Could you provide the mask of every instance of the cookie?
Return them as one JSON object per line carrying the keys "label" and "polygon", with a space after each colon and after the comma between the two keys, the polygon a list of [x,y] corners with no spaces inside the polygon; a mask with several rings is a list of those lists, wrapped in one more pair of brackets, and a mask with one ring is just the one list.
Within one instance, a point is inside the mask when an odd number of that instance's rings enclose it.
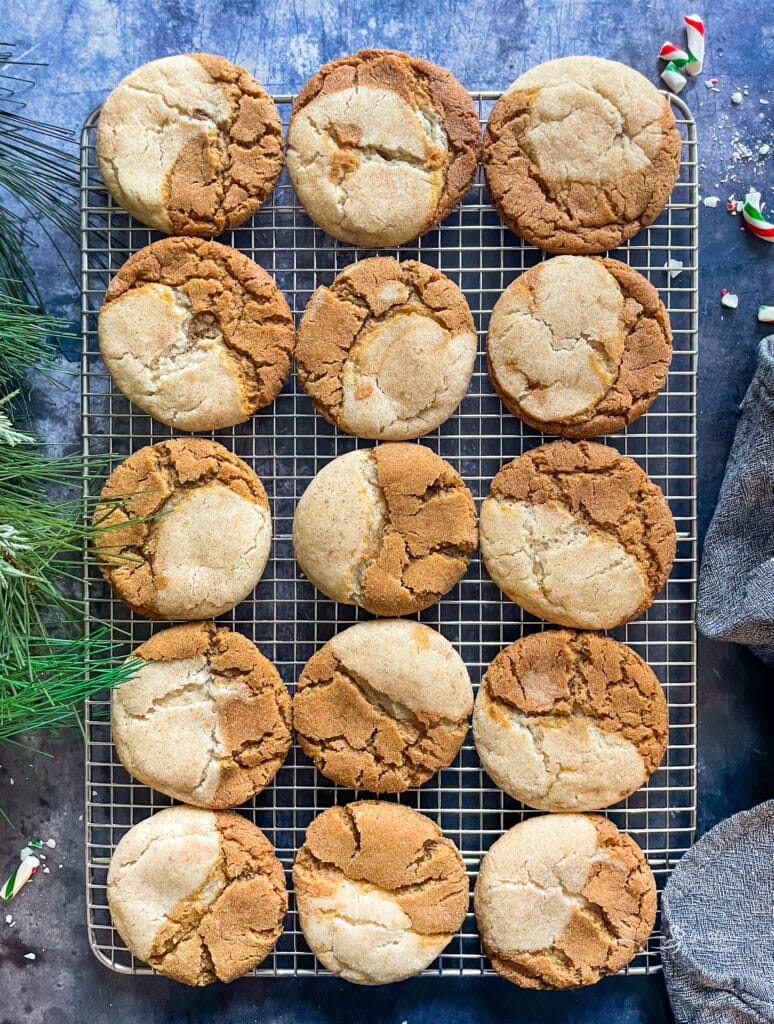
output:
{"label": "cookie", "polygon": [[497,301],[490,322],[487,345],[489,375],[496,391],[508,410],[535,429],[574,438],[588,438],[621,430],[645,412],[665,383],[672,353],[670,320],[655,288],[641,274],[617,260],[577,256],[558,256],[535,266],[514,280]]}
{"label": "cookie", "polygon": [[612,629],[644,613],[665,584],[675,557],[676,539],[674,520],[661,491],[633,460],[608,447],[590,442],[557,441],[531,450],[504,466],[494,479],[481,510],[481,552],[490,577],[508,597],[530,613],[557,624],[582,629]]}
{"label": "cookie", "polygon": [[156,420],[184,431],[212,431],[240,423],[276,399],[289,374],[294,337],[293,319],[287,303],[268,272],[234,249],[209,240],[178,237],[159,240],[131,256],[110,282],[98,320],[100,352],[115,383],[128,398]]}
{"label": "cookie", "polygon": [[227,808],[242,804],[269,785],[287,755],[291,744],[291,698],[276,669],[245,636],[209,622],[196,622],[163,630],[138,647],[131,656],[144,664],[134,676],[111,692],[111,732],[118,756],[128,771],[143,783],[181,802],[209,808]]}
{"label": "cookie", "polygon": [[359,623],[337,634],[305,664],[293,702],[293,721],[299,743],[324,776],[341,785],[381,793],[396,793],[422,784],[454,760],[464,740],[473,703],[473,692],[468,672],[459,654],[442,635],[424,624],[402,620],[378,620]]}
{"label": "cookie", "polygon": [[398,51],[364,50],[324,65],[303,87],[294,103],[288,131],[286,162],[295,193],[313,221],[336,239],[371,248],[398,245],[416,238],[438,224],[457,206],[475,179],[480,149],[480,124],[470,96],[448,70]]}
{"label": "cookie", "polygon": [[486,182],[493,204],[506,224],[526,241],[550,252],[583,255],[611,250],[656,219],[670,195],[679,174],[681,140],[669,102],[642,74],[617,62],[587,55],[559,58],[536,66],[514,81],[492,109],[484,135],[483,160]]}
{"label": "cookie", "polygon": [[369,986],[401,981],[422,971],[443,951],[463,922],[468,908],[469,886],[461,856],[455,846],[431,819],[403,805],[380,801],[361,801],[327,809],[310,824],[292,870],[300,924],[308,945],[326,968],[348,981]]}
{"label": "cookie", "polygon": [[544,811],[584,811],[608,807],[642,787],[661,762],[667,746],[668,712],[664,694],[654,673],[633,649],[599,633],[548,630],[521,638],[498,654],[486,671],[477,694],[473,720],[474,741],[482,766],[495,784],[517,800]]}
{"label": "cookie", "polygon": [[271,545],[272,527],[267,495],[259,478],[248,465],[217,442],[196,438],[170,439],[138,450],[115,469],[104,486],[93,522],[100,527],[95,548],[100,571],[116,593],[133,611],[152,619],[198,619],[214,617],[234,607],[253,590],[265,569]]}
{"label": "cookie", "polygon": [[602,816],[582,814],[557,814],[526,818],[499,838],[484,856],[475,888],[475,912],[484,950],[497,973],[525,989],[564,989],[593,984],[627,965],[643,947],[654,926],[657,900],[654,877],[637,843]]}
{"label": "cookie", "polygon": [[282,168],[282,124],[274,103],[256,80],[244,69],[219,56],[200,53],[166,56],[135,69],[114,88],[102,106],[96,136],[96,152],[102,178],[116,202],[145,225],[170,234],[212,236],[244,223],[271,194]]}
{"label": "cookie", "polygon": [[299,379],[318,410],[331,424],[355,436],[384,440],[403,440],[417,437],[441,425],[455,410],[467,392],[477,352],[477,339],[472,314],[460,289],[440,271],[415,261],[400,262],[390,257],[373,257],[348,266],[330,285],[318,287],[306,308],[299,327],[295,356]]}
{"label": "cookie", "polygon": [[107,898],[114,924],[130,952],[160,973],[188,985],[204,986],[214,981],[231,982],[257,966],[273,948],[280,935],[288,903],[283,869],[264,833],[240,814],[229,812],[174,805],[134,825],[120,840],[111,859],[107,880]]}
{"label": "cookie", "polygon": [[472,496],[455,469],[425,446],[406,443],[386,443],[374,448],[355,450],[330,461],[312,480],[297,505],[293,526],[293,542],[299,566],[312,583],[334,602],[358,605],[377,616],[397,616],[410,614],[433,605],[462,578],[477,544],[476,512]]}

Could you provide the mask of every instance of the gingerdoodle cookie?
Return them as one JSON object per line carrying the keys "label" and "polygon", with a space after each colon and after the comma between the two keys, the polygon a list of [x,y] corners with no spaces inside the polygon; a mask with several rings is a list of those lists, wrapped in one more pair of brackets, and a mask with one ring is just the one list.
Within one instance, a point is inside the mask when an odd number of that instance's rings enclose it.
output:
{"label": "gingerdoodle cookie", "polygon": [[541,63],[516,79],[492,109],[484,135],[483,162],[487,185],[493,204],[507,225],[528,242],[553,253],[593,254],[614,248],[656,219],[670,195],[679,174],[681,139],[668,100],[640,73],[618,62],[590,56],[572,56]]}
{"label": "gingerdoodle cookie", "polygon": [[288,132],[286,162],[295,192],[312,220],[336,239],[371,248],[398,245],[416,238],[438,224],[457,206],[474,181],[480,152],[480,124],[470,96],[450,72],[431,63],[395,50],[364,50],[324,65],[305,85],[295,100]]}
{"label": "gingerdoodle cookie", "polygon": [[675,556],[676,535],[673,517],[661,491],[633,460],[608,447],[590,442],[557,441],[531,450],[504,466],[495,477],[481,510],[481,553],[491,578],[508,597],[530,613],[560,625],[584,629],[612,629],[644,613],[665,584]]}
{"label": "gingerdoodle cookie", "polygon": [[521,638],[497,654],[481,681],[474,708],[473,735],[483,768],[500,789],[529,806],[548,811],[584,811],[602,808],[620,801],[646,783],[663,758],[668,738],[668,709],[662,688],[652,670],[631,648],[599,633],[548,630]]}
{"label": "gingerdoodle cookie", "polygon": [[203,986],[215,981],[230,982],[250,971],[267,956],[280,936],[288,902],[283,869],[264,833],[242,816],[231,811],[213,811],[187,806],[171,806],[134,825],[122,838],[112,855],[107,880],[107,897],[114,924],[130,952],[162,974],[188,985]]}
{"label": "gingerdoodle cookie", "polygon": [[500,837],[483,857],[475,890],[475,912],[484,950],[496,972],[521,987],[535,989],[564,989],[593,984],[627,965],[643,947],[654,926],[657,901],[655,879],[637,843],[602,816],[585,814],[554,814],[527,818]]}
{"label": "gingerdoodle cookie", "polygon": [[380,793],[395,793],[422,784],[455,758],[465,738],[474,697],[468,672],[459,654],[442,635],[426,625],[411,621],[382,619],[359,623],[340,632],[311,657],[302,671],[293,703],[293,720],[299,744],[325,776],[344,786]]}
{"label": "gingerdoodle cookie", "polygon": [[497,301],[490,322],[487,344],[489,376],[506,409],[537,430],[575,438],[588,438],[624,429],[647,409],[665,383],[672,353],[670,320],[656,290],[641,274],[617,260],[577,256],[557,256],[528,270],[513,281]]}
{"label": "gingerdoodle cookie", "polygon": [[449,591],[464,575],[478,540],[474,498],[452,466],[422,445],[388,442],[373,448],[356,450],[333,459],[315,476],[297,504],[293,527],[293,542],[299,566],[313,584],[333,601],[357,605],[378,616],[404,616],[428,607]]}
{"label": "gingerdoodle cookie", "polygon": [[216,442],[198,438],[179,438],[141,448],[120,464],[106,481],[93,521],[102,528],[95,543],[100,571],[117,594],[133,611],[152,619],[202,619],[216,616],[234,607],[253,590],[265,569],[271,545],[272,527],[267,495],[258,476],[238,457]]}
{"label": "gingerdoodle cookie", "polygon": [[384,440],[406,440],[429,432],[451,416],[467,392],[477,352],[476,328],[465,297],[456,285],[441,272],[417,261],[400,262],[390,257],[373,257],[348,266],[329,286],[320,286],[309,301],[299,327],[295,356],[299,379],[318,410],[329,422],[355,436]]}
{"label": "gingerdoodle cookie", "polygon": [[405,806],[385,801],[361,801],[329,808],[311,822],[293,867],[293,880],[301,927],[308,945],[326,968],[347,981],[368,986],[401,981],[422,971],[443,951],[463,922],[468,908],[469,884],[462,859],[455,845],[431,819]]}
{"label": "gingerdoodle cookie", "polygon": [[277,397],[289,375],[295,328],[289,307],[270,275],[251,260],[234,249],[209,240],[179,237],[160,240],[134,253],[111,280],[98,318],[100,352],[116,385],[134,403],[157,420],[185,431],[211,431],[243,422]]}
{"label": "gingerdoodle cookie", "polygon": [[211,236],[244,223],[271,194],[282,168],[282,124],[274,103],[256,80],[244,69],[219,56],[201,53],[167,56],[145,64],[131,72],[114,88],[102,106],[96,137],[96,153],[103,180],[116,201],[142,223],[169,234]]}
{"label": "gingerdoodle cookie", "polygon": [[111,692],[111,731],[118,756],[129,772],[143,783],[184,803],[211,808],[226,808],[239,805],[260,792],[272,780],[287,755],[292,742],[290,696],[277,671],[252,642],[240,634],[207,621],[174,626],[156,633],[130,655],[144,663],[137,674]]}

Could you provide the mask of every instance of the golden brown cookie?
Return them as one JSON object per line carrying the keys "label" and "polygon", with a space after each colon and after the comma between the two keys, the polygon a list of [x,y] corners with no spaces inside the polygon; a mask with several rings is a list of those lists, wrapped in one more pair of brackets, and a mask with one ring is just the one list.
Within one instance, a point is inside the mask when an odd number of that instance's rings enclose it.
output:
{"label": "golden brown cookie", "polygon": [[235,606],[253,590],[264,570],[270,550],[272,530],[268,500],[260,479],[247,464],[216,442],[198,438],[179,438],[141,448],[118,466],[107,480],[93,522],[101,527],[94,548],[103,576],[129,608],[151,619],[201,619],[219,615]]}
{"label": "golden brown cookie", "polygon": [[130,655],[143,662],[141,669],[126,682],[114,689],[111,696],[111,729],[118,756],[129,772],[143,783],[184,803],[211,808],[226,808],[239,805],[263,790],[271,781],[287,755],[292,742],[290,696],[277,671],[252,642],[239,633],[206,621],[171,627],[155,634]]}
{"label": "golden brown cookie", "polygon": [[483,858],[475,890],[475,912],[484,950],[496,971],[512,983],[530,989],[564,989],[593,984],[627,965],[644,945],[654,926],[657,903],[655,879],[637,843],[602,816],[585,814],[555,814],[526,818],[498,839]]}
{"label": "golden brown cookie", "polygon": [[624,429],[647,409],[665,383],[672,353],[670,320],[655,288],[641,274],[617,260],[577,256],[557,256],[528,270],[513,281],[497,301],[490,322],[487,345],[489,375],[498,394],[508,410],[536,429],[575,438],[588,438]]}
{"label": "golden brown cookie", "polygon": [[312,220],[337,239],[370,248],[398,245],[416,238],[442,221],[461,200],[475,178],[480,150],[480,124],[470,96],[448,70],[394,50],[364,50],[324,65],[305,85],[295,100],[288,132],[286,157],[289,174],[297,195]]}
{"label": "golden brown cookie", "polygon": [[665,696],[654,673],[633,649],[599,633],[548,630],[521,638],[499,653],[485,672],[477,695],[473,720],[475,744],[483,767],[500,789],[529,806],[548,811],[585,811],[610,806],[640,788],[659,766],[667,746],[668,714]]}
{"label": "golden brown cookie", "polygon": [[593,254],[612,249],[652,222],[664,207],[679,174],[681,140],[669,102],[643,75],[620,63],[596,57],[576,56],[552,60],[532,68],[514,82],[492,108],[484,136],[483,162],[488,189],[493,203],[504,222],[526,241],[552,253]]}
{"label": "golden brown cookie", "polygon": [[142,223],[169,234],[211,236],[238,226],[253,214],[272,192],[282,168],[282,126],[276,106],[257,81],[244,69],[219,56],[200,53],[167,56],[136,68],[115,87],[102,106],[96,137],[96,151],[102,177],[115,200]]}
{"label": "golden brown cookie", "polygon": [[355,984],[375,985],[399,981],[421,972],[443,951],[463,922],[468,908],[469,886],[462,858],[454,845],[431,819],[403,805],[382,801],[361,801],[327,809],[310,824],[292,870],[296,901],[304,938],[326,969]]}
{"label": "golden brown cookie", "polygon": [[257,966],[273,948],[280,935],[287,906],[287,894],[283,869],[264,833],[245,818],[231,811],[214,811],[175,805],[139,822],[125,834],[114,851],[107,877],[107,897],[114,924],[129,950],[160,973],[188,985],[203,986],[216,981],[231,982]]}
{"label": "golden brown cookie", "polygon": [[293,720],[299,744],[324,775],[342,786],[392,794],[422,784],[455,758],[464,740],[473,703],[473,692],[468,672],[459,654],[441,634],[419,622],[383,619],[362,622],[340,632],[311,657],[302,671],[293,703]]}
{"label": "golden brown cookie", "polygon": [[676,535],[673,517],[661,491],[634,461],[605,446],[589,442],[558,441],[535,448],[504,466],[496,476],[481,509],[481,552],[488,571],[494,582],[514,601],[530,613],[561,625],[584,629],[612,629],[645,612],[666,582],[675,556]]}
{"label": "golden brown cookie", "polygon": [[466,299],[457,286],[441,272],[416,261],[399,262],[391,257],[373,257],[348,266],[329,286],[320,286],[311,298],[300,323],[295,353],[298,376],[317,409],[329,422],[355,436],[385,440],[401,440],[418,437],[440,425],[455,411],[467,392],[478,348],[475,327]]}
{"label": "golden brown cookie", "polygon": [[289,374],[294,337],[293,319],[287,304],[270,275],[251,260],[234,249],[209,240],[178,237],[159,240],[133,254],[111,280],[98,318],[100,351],[115,383],[129,399],[157,420],[183,431],[211,431],[243,422],[278,396]]}
{"label": "golden brown cookie", "polygon": [[478,541],[473,497],[455,470],[426,446],[404,443],[386,443],[374,448],[351,451],[329,462],[310,483],[297,505],[293,527],[293,542],[299,566],[313,584],[333,601],[358,605],[378,616],[408,615],[432,605],[463,577]]}

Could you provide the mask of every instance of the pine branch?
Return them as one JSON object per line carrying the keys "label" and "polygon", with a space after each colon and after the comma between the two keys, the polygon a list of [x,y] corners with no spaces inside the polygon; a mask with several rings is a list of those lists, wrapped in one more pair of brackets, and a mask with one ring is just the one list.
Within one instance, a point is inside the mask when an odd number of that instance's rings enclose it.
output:
{"label": "pine branch", "polygon": [[68,321],[46,315],[38,308],[19,298],[16,292],[23,288],[23,282],[0,279],[0,392],[16,386],[21,378],[30,371],[35,370],[47,376],[56,364],[57,348],[52,339],[53,334],[62,339],[73,339],[77,337]]}

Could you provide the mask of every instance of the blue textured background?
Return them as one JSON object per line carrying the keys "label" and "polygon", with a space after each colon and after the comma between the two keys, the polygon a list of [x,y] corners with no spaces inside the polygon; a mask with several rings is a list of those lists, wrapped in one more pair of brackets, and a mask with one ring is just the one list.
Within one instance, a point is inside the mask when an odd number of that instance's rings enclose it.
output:
{"label": "blue textured background", "polygon": [[[28,114],[78,130],[86,114],[131,68],[164,54],[197,50],[220,53],[248,67],[270,91],[293,91],[326,60],[368,45],[401,48],[449,67],[468,88],[501,88],[535,62],[572,53],[592,53],[628,62],[657,81],[657,51],[665,38],[681,42],[683,5],[672,0],[619,4],[607,0],[403,2],[392,0],[286,2],[139,0],[0,0],[0,37],[17,43],[17,54],[49,64],[26,97]],[[500,1021],[637,1024],[671,1020],[662,978],[610,978],[591,989],[564,994],[523,992],[497,979],[417,980],[387,989],[362,990],[331,980],[251,980],[194,992],[161,979],[122,978],[101,968],[91,956],[86,940],[82,861],[82,751],[78,736],[45,743],[53,759],[21,750],[2,753],[0,803],[10,814],[15,830],[0,824],[0,865],[15,857],[21,835],[55,836],[59,847],[49,858],[51,874],[35,880],[0,916],[0,1024],[81,1024],[210,1021],[395,1022]],[[772,22],[762,29],[754,4],[731,0],[704,10],[709,41],[704,74],[682,93],[698,120],[704,194],[720,195],[720,208],[701,210],[700,453],[700,523],[702,537],[711,514],[736,421],[736,409],[751,376],[758,339],[768,331],[754,319],[758,302],[774,303],[772,248],[744,233],[723,206],[728,195],[756,183],[774,207],[772,162],[730,164],[735,136],[755,145],[772,140]],[[774,676],[741,648],[701,643],[699,673],[699,832],[726,815],[772,796],[774,776],[770,757]],[[63,446],[78,442],[78,381],[71,379],[59,390],[42,391],[37,397],[38,428]],[[77,316],[77,288],[57,257],[43,245],[33,255],[50,311]],[[739,293],[740,308],[720,311],[720,287]],[[739,108],[730,106],[730,93],[749,87]],[[78,274],[78,255],[72,251],[70,271]],[[6,910],[13,911],[13,927],[3,921]],[[37,953],[34,963],[23,958],[27,949]],[[704,84],[714,74],[719,92]]]}

